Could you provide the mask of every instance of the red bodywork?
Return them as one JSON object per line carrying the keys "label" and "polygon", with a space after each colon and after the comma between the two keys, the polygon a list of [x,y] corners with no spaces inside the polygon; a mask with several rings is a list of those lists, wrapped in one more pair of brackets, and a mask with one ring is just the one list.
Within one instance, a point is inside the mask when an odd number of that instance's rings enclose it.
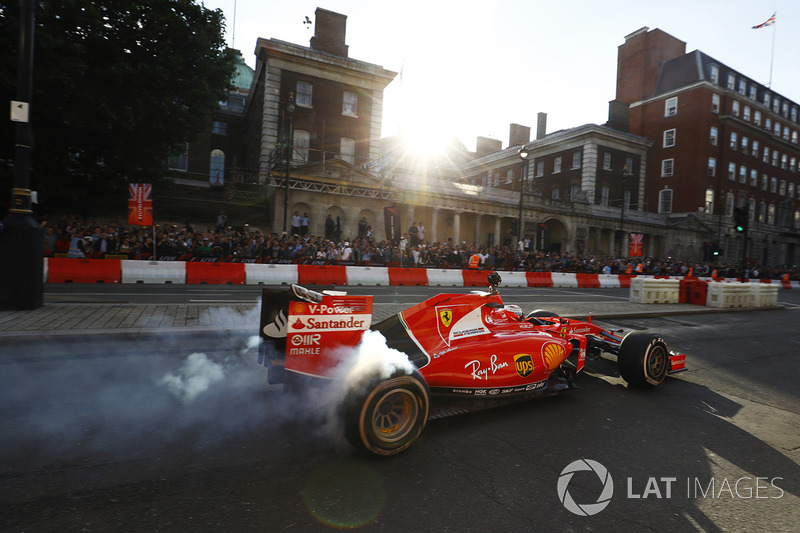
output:
{"label": "red bodywork", "polygon": [[[433,392],[457,396],[510,395],[545,390],[550,378],[565,377],[569,378],[583,368],[587,354],[598,357],[601,350],[617,354],[622,338],[588,321],[549,316],[523,318],[507,309],[497,291],[462,294],[440,294],[373,325],[371,296],[351,296],[344,293],[320,293],[293,286],[291,291],[264,289],[260,334],[278,348],[278,353],[262,355],[260,361],[268,367],[280,366],[291,372],[317,377],[330,378],[335,368],[353,351],[341,347],[357,347],[366,329],[379,330],[387,340],[387,345],[404,353],[417,368]],[[670,354],[670,373],[685,369],[685,354]]]}
{"label": "red bodywork", "polygon": [[[411,338],[425,357],[420,364],[415,361],[427,383],[433,389],[450,389],[451,393],[471,394],[488,389],[522,392],[544,387],[544,383],[573,351],[572,335],[555,336],[505,310],[500,295],[496,293],[474,293],[455,295],[439,295],[400,313],[399,318]],[[575,339],[578,350],[577,370],[583,367],[585,356],[585,340]]]}

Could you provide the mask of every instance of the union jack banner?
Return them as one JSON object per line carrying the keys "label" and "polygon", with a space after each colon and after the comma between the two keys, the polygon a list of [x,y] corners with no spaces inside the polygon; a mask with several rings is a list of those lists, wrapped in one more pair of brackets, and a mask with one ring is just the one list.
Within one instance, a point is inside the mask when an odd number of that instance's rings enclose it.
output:
{"label": "union jack banner", "polygon": [[153,219],[153,211],[152,184],[146,183],[129,183],[128,216],[128,225],[152,226],[154,224]]}
{"label": "union jack banner", "polygon": [[631,233],[629,236],[629,257],[641,257],[643,252],[643,233]]}
{"label": "union jack banner", "polygon": [[775,24],[776,20],[776,13],[774,13],[768,20],[761,24],[752,27],[752,29],[759,29],[765,27],[772,26]]}

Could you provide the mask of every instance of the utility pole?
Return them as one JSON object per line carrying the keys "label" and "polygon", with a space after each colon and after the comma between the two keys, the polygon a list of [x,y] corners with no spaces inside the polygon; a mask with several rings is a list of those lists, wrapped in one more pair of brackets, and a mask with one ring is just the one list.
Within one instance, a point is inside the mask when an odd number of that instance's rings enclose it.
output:
{"label": "utility pole", "polygon": [[30,181],[31,156],[33,137],[30,121],[30,111],[32,99],[35,5],[33,0],[19,0],[20,18],[17,89],[18,100],[11,102],[12,120],[16,122],[16,138],[14,171],[15,176],[8,216],[3,220],[0,232],[0,309],[29,310],[41,307],[43,303],[43,281],[44,262],[43,258],[44,230],[32,215]]}

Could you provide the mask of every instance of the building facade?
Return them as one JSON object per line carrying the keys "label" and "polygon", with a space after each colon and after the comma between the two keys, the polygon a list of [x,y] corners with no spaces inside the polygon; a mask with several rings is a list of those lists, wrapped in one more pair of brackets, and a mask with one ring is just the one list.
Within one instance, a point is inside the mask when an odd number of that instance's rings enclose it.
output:
{"label": "building facade", "polygon": [[309,214],[311,234],[324,235],[328,217],[336,220],[343,239],[355,237],[361,220],[366,220],[376,240],[385,239],[383,212],[388,207],[398,214],[403,229],[414,223],[425,227],[425,241],[515,246],[520,236],[542,251],[627,257],[630,233],[641,237],[642,257],[675,257],[692,261],[708,259],[709,245],[723,249],[722,261],[739,262],[745,241],[730,231],[734,207],[749,206],[750,225],[748,259],[761,264],[796,264],[800,223],[798,173],[800,162],[798,105],[699,51],[685,53],[685,43],[661,31],[644,28],[627,36],[619,48],[616,98],[609,103],[609,121],[547,133],[546,114],[540,113],[533,140],[530,127],[512,123],[506,149],[499,140],[479,138],[475,154],[456,142],[444,157],[430,160],[411,153],[401,138],[381,138],[383,91],[397,74],[377,65],[348,58],[345,15],[317,9],[314,34],[308,47],[271,39],[258,39],[255,68],[229,103],[221,108],[210,135],[190,147],[188,165],[178,182],[204,186],[215,206],[238,214],[238,220],[269,232],[285,233],[292,213]]}
{"label": "building facade", "polygon": [[629,106],[630,132],[653,140],[644,193],[644,208],[648,211],[676,215],[693,213],[713,230],[704,238],[723,250],[723,257],[731,262],[738,261],[743,255],[744,238],[732,232],[734,207],[748,207],[750,223],[747,256],[749,262],[773,265],[796,265],[800,256],[800,144],[800,106],[774,90],[699,51],[685,52],[685,43],[658,29],[643,28],[630,34],[619,48],[616,100]]}

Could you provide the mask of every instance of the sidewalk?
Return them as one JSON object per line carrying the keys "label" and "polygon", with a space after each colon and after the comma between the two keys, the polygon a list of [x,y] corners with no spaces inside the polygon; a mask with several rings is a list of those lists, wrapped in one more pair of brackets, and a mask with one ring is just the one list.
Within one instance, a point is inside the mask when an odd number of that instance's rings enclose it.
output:
{"label": "sidewalk", "polygon": [[[257,335],[260,311],[255,304],[106,304],[46,303],[41,308],[30,311],[0,311],[0,339],[34,340],[39,337],[72,337],[86,335],[106,335],[111,333],[121,336],[155,336],[189,334],[226,334]],[[782,309],[781,306],[755,308],[736,308],[724,309],[686,304],[644,304],[625,302],[590,302],[547,304],[546,309],[565,317],[585,319],[590,313],[593,319],[644,317],[774,309]],[[374,303],[373,308],[373,324],[409,307],[404,304]],[[541,302],[523,300],[511,302],[520,305],[526,313],[542,306]]]}

